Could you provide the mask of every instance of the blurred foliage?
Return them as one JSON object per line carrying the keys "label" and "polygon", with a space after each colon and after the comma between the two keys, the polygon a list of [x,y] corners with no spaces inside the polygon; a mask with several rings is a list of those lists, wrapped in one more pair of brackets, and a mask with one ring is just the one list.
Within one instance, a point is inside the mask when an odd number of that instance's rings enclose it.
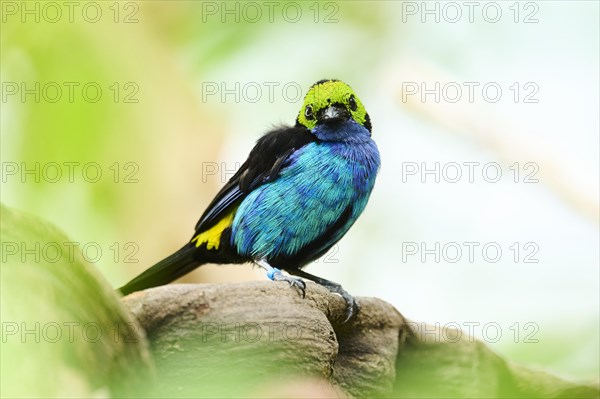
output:
{"label": "blurred foliage", "polygon": [[68,245],[73,242],[54,226],[40,219],[3,206],[0,207],[2,220],[2,266],[0,270],[2,342],[1,370],[2,376],[1,397],[104,397],[109,394],[117,396],[134,393],[151,374],[152,368],[145,336],[125,309],[112,289],[92,266],[86,263],[78,252]]}

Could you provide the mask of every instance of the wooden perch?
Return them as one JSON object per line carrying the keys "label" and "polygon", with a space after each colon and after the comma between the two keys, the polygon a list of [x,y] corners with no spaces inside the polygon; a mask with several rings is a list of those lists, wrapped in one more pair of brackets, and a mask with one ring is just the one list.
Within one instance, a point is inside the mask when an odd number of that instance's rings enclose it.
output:
{"label": "wooden perch", "polygon": [[597,388],[576,385],[541,372],[534,372],[512,365],[491,351],[482,343],[464,336],[459,339],[442,342],[434,337],[456,337],[456,331],[448,330],[441,334],[431,334],[433,327],[428,328],[429,334],[422,335],[391,305],[377,298],[357,298],[361,308],[357,318],[344,325],[345,304],[340,297],[313,283],[308,283],[307,294],[304,299],[286,284],[265,281],[221,285],[189,284],[163,286],[130,295],[123,300],[148,335],[151,350],[156,363],[158,382],[151,392],[158,396],[201,396],[334,397],[339,396],[444,397],[598,397]]}
{"label": "wooden perch", "polygon": [[[171,382],[176,379],[182,391],[191,395],[207,395],[206,385],[197,383],[199,379],[216,380],[226,369],[228,381],[245,380],[276,380],[279,385],[293,376],[312,376],[327,380],[348,394],[357,395],[367,392],[379,396],[391,391],[395,378],[395,364],[399,343],[399,332],[404,324],[404,318],[390,305],[376,298],[360,298],[361,311],[355,320],[341,326],[346,306],[342,298],[313,283],[308,283],[306,298],[301,298],[298,292],[286,285],[266,281],[223,285],[189,284],[164,286],[131,295],[125,298],[125,303],[148,334],[160,377],[158,392],[165,394],[173,389]],[[214,394],[228,394],[227,389]]]}

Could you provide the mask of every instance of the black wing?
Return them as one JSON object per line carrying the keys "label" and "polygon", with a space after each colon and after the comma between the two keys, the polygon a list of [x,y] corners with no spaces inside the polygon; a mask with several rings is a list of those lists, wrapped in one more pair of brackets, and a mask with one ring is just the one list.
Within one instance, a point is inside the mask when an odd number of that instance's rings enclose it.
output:
{"label": "black wing", "polygon": [[229,212],[232,206],[236,205],[254,189],[259,186],[276,178],[290,155],[295,151],[307,144],[318,140],[305,127],[285,127],[271,131],[259,139],[246,160],[235,174],[218,193],[202,215],[195,227],[196,234],[211,227]]}

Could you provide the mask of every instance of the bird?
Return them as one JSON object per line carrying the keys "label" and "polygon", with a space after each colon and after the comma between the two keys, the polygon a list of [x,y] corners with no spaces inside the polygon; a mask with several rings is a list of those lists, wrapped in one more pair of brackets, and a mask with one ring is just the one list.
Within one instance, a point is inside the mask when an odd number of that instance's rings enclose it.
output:
{"label": "bird", "polygon": [[364,210],[374,186],[381,162],[378,148],[372,137],[372,124],[364,105],[349,85],[337,79],[323,79],[309,87],[294,125],[275,127],[259,138],[243,164],[212,200],[198,221],[191,239],[177,251],[140,274],[118,290],[122,295],[169,283],[206,263],[227,264],[253,263],[265,270],[269,280],[287,282],[305,296],[306,284],[303,279],[310,280],[341,296],[346,302],[346,322],[355,316],[359,309],[356,300],[339,284],[305,272],[303,268],[323,255],[345,235]]}

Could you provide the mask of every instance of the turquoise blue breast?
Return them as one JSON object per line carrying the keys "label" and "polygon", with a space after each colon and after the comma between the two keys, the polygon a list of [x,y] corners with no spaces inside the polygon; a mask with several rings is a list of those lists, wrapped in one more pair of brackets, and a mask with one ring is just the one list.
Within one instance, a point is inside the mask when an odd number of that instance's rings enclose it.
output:
{"label": "turquoise blue breast", "polygon": [[[235,215],[232,226],[232,244],[241,255],[249,256],[254,259],[292,257],[315,240],[321,240],[316,249],[329,248],[343,236],[365,208],[372,189],[380,162],[377,148],[374,142],[369,138],[360,143],[330,142],[318,142],[310,143],[294,153],[290,158],[277,179],[258,187],[243,200]],[[322,236],[344,213],[350,206],[351,216],[343,226],[327,236]]]}

